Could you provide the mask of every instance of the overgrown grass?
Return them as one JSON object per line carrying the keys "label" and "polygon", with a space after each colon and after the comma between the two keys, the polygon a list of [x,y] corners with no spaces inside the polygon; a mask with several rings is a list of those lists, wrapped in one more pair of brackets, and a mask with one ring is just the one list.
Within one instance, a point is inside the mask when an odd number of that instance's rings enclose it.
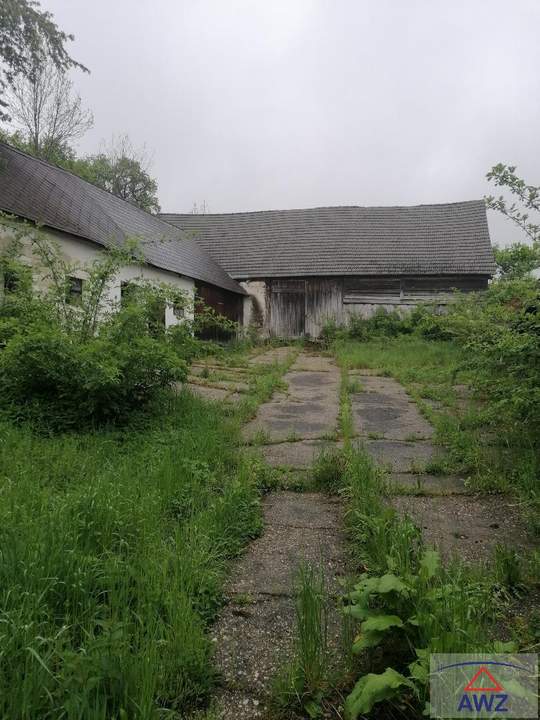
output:
{"label": "overgrown grass", "polygon": [[[421,531],[409,517],[399,515],[385,500],[387,489],[384,473],[376,467],[364,449],[348,447],[342,453],[328,488],[339,492],[346,501],[346,524],[356,571],[360,576],[360,582],[348,597],[350,603],[345,612],[358,623],[353,648],[358,657],[358,683],[346,702],[348,717],[355,718],[369,714],[383,696],[392,703],[384,717],[421,717],[427,697],[427,670],[430,652],[469,652],[492,649],[496,646],[492,639],[502,618],[496,608],[504,608],[507,597],[522,588],[528,575],[514,552],[500,548],[493,569],[489,570],[482,566],[467,566],[455,560],[446,566],[441,565],[437,553],[425,547]],[[328,456],[322,455],[317,467],[327,478]],[[379,698],[377,689],[383,686],[389,691]],[[499,651],[510,650],[510,645],[497,645]]]}
{"label": "overgrown grass", "polygon": [[455,342],[426,340],[415,335],[404,335],[392,338],[379,338],[360,343],[352,340],[338,340],[333,347],[343,370],[355,368],[376,368],[383,374],[394,377],[403,384],[435,428],[435,441],[446,449],[444,453],[425,469],[432,474],[458,474],[465,475],[471,488],[487,492],[517,492],[521,498],[532,530],[538,532],[539,503],[538,482],[540,475],[540,463],[537,446],[527,434],[527,428],[517,435],[514,428],[499,423],[485,412],[483,398],[466,391],[472,379],[466,368],[466,351]]}
{"label": "overgrown grass", "polygon": [[165,395],[150,417],[135,419],[126,429],[47,438],[34,435],[29,429],[0,422],[0,717],[88,719],[184,717],[187,710],[203,704],[213,687],[212,648],[206,630],[222,601],[221,588],[229,562],[260,529],[258,463],[238,451],[240,425],[275,388],[285,367],[258,368],[245,399],[236,408],[205,402],[185,392],[176,397]]}
{"label": "overgrown grass", "polygon": [[296,633],[294,641],[293,658],[282,670],[275,682],[273,690],[273,704],[278,712],[293,709],[307,712],[312,717],[312,711],[320,710],[320,703],[329,685],[328,652],[328,607],[329,599],[326,593],[322,569],[308,565],[301,565],[298,571],[296,605]]}

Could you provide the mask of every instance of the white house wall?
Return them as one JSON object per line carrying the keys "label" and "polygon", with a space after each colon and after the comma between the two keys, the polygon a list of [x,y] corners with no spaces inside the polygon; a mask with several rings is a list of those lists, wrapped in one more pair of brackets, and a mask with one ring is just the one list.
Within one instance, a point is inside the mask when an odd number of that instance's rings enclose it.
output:
{"label": "white house wall", "polygon": [[[122,267],[105,295],[105,304],[111,308],[120,307],[121,293],[121,286],[123,282],[147,281],[157,283],[166,283],[184,292],[189,300],[185,313],[185,317],[190,320],[193,316],[193,300],[195,292],[195,283],[193,279],[178,275],[152,266],[140,264],[135,264]],[[98,245],[58,231],[48,230],[47,234],[57,241],[65,259],[68,263],[74,265],[73,276],[85,279],[84,267],[100,258],[105,250]],[[0,227],[0,250],[4,249],[13,238],[13,233],[10,228]],[[177,318],[172,307],[167,306],[165,312],[165,323],[167,327],[181,323],[182,319]],[[36,260],[31,251],[30,241],[23,241],[23,259],[35,266]],[[34,277],[35,284],[39,288],[39,273],[35,272]]]}
{"label": "white house wall", "polygon": [[266,327],[267,306],[266,301],[266,282],[263,280],[249,280],[238,283],[248,292],[248,296],[244,301],[244,326],[257,325],[262,328]]}

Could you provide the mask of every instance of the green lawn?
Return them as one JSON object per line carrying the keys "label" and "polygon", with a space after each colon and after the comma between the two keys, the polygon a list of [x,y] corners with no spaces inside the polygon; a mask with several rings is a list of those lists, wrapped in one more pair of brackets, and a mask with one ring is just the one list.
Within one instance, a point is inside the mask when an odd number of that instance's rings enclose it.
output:
{"label": "green lawn", "polygon": [[251,377],[250,391],[238,406],[204,402],[188,393],[166,397],[149,416],[141,417],[122,430],[40,438],[26,429],[0,423],[0,718],[85,718],[182,717],[185,709],[203,703],[213,686],[212,649],[206,628],[222,602],[222,586],[230,561],[260,529],[259,484],[264,475],[259,464],[239,451],[239,428],[278,383],[285,366],[258,367]]}

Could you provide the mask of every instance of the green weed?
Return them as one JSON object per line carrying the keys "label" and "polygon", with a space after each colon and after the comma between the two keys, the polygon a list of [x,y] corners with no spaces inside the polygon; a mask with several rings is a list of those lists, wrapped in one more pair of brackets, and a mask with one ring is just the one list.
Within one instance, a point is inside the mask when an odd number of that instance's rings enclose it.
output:
{"label": "green weed", "polygon": [[283,669],[275,680],[272,699],[275,706],[280,711],[293,709],[304,710],[312,719],[321,715],[321,703],[328,688],[328,599],[326,594],[322,569],[303,564],[299,570],[296,603],[296,632],[293,658]]}

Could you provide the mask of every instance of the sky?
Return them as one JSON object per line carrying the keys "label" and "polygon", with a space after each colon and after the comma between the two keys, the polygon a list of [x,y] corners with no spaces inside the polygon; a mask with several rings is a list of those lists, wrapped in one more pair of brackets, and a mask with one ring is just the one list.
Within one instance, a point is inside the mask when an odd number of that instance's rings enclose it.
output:
{"label": "sky", "polygon": [[[512,163],[529,183],[540,184],[540,42],[540,0],[91,0],[41,0],[63,30],[76,35],[69,52],[91,70],[91,74],[72,73],[73,83],[96,119],[93,129],[79,142],[79,152],[93,152],[114,135],[127,133],[136,147],[145,145],[152,159],[151,171],[157,180],[163,212],[191,212],[194,203],[212,213],[337,205],[408,205],[478,199],[491,191],[484,174],[497,162]],[[509,221],[489,212],[492,240],[502,245],[523,238]]]}

